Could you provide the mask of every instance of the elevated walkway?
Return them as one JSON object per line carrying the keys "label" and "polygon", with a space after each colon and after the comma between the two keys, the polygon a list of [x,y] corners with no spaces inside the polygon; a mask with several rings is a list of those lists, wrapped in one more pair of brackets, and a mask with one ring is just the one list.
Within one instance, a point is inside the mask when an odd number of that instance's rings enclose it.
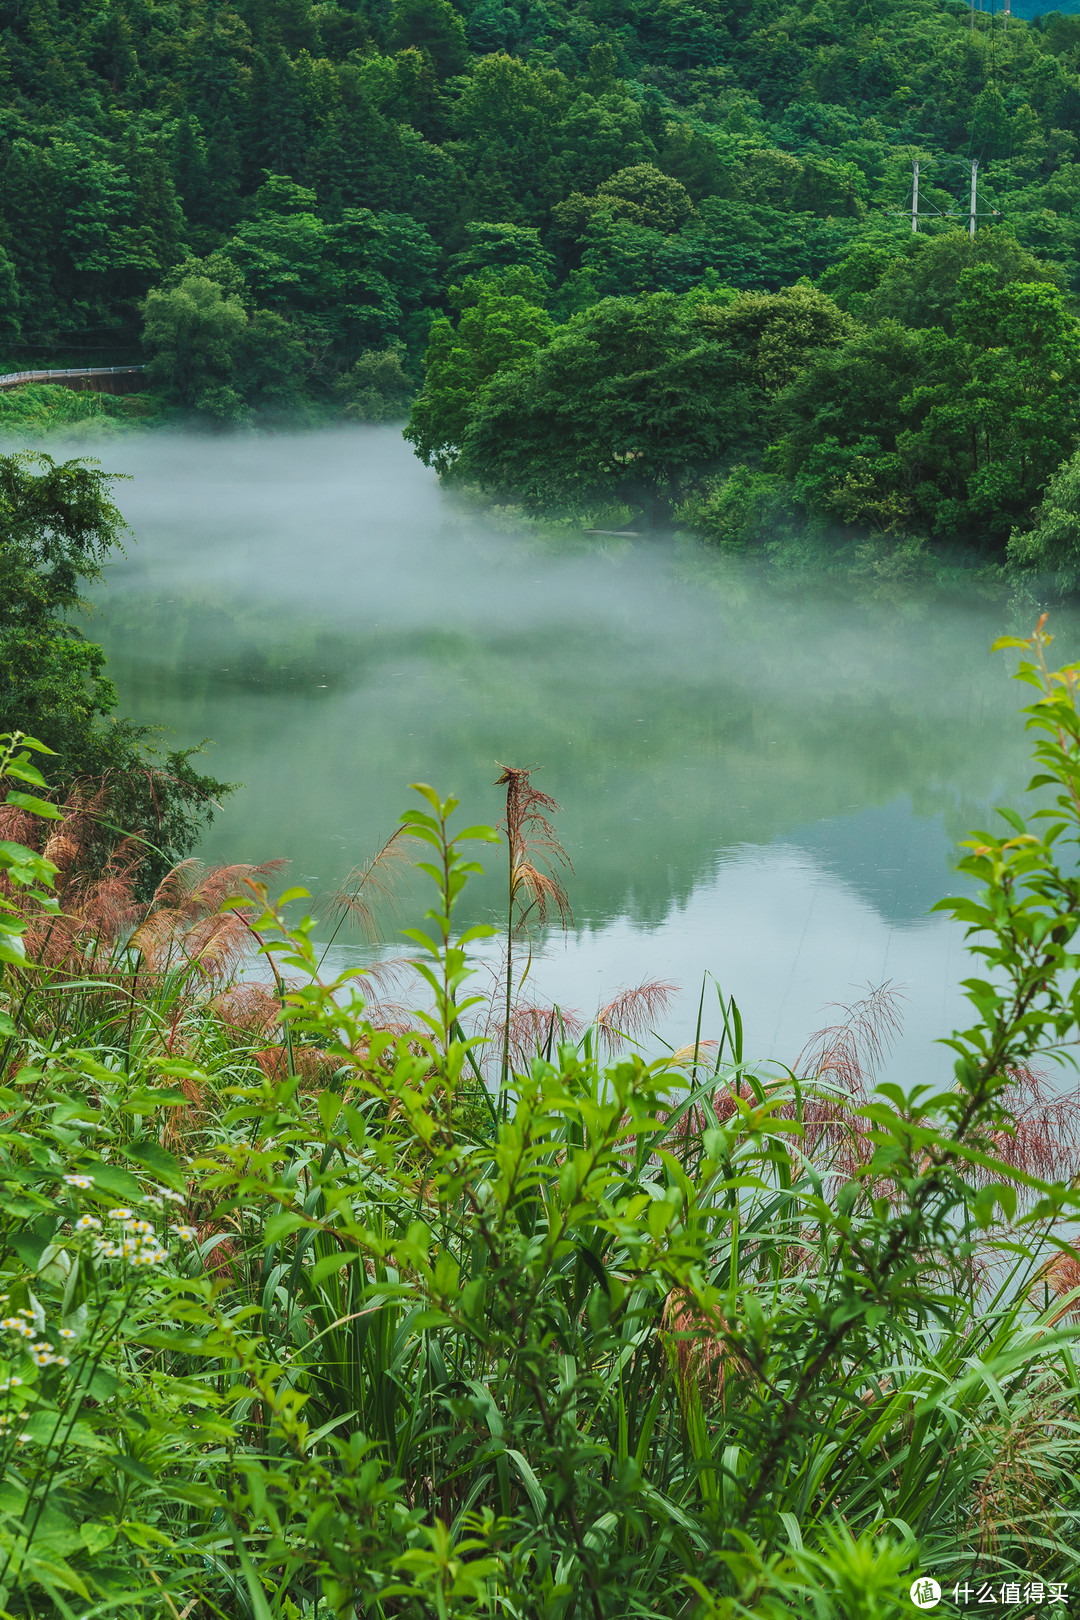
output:
{"label": "elevated walkway", "polygon": [[124,393],[144,386],[146,366],[142,365],[45,370],[30,370],[0,374],[0,389],[7,389],[30,383],[49,383],[81,390],[115,393]]}

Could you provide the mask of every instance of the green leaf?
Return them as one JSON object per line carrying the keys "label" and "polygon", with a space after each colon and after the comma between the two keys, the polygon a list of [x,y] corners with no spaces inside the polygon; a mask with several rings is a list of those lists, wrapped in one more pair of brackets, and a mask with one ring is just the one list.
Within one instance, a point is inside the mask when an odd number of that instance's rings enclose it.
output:
{"label": "green leaf", "polygon": [[8,791],[6,798],[7,804],[24,810],[43,818],[60,820],[63,814],[57,806],[34,796],[16,790]]}
{"label": "green leaf", "polygon": [[151,1173],[159,1180],[176,1191],[185,1191],[186,1181],[177,1159],[155,1142],[136,1142],[122,1148],[125,1156]]}
{"label": "green leaf", "polygon": [[319,1094],[317,1106],[320,1119],[327,1134],[331,1136],[335,1124],[341,1112],[342,1102],[340,1095],[332,1090],[326,1089]]}
{"label": "green leaf", "polygon": [[507,1454],[523,1484],[538,1521],[543,1523],[547,1514],[547,1501],[541,1486],[531,1466],[519,1450],[507,1448]]}
{"label": "green leaf", "polygon": [[310,1271],[310,1280],[313,1286],[317,1286],[328,1277],[336,1275],[348,1267],[357,1263],[359,1256],[341,1253],[331,1254],[318,1259]]}
{"label": "green leaf", "polygon": [[127,1093],[120,1107],[121,1112],[131,1114],[144,1114],[151,1113],[159,1107],[170,1106],[181,1106],[190,1102],[189,1098],[178,1089],[166,1087],[140,1088]]}
{"label": "green leaf", "polygon": [[299,1215],[289,1211],[279,1211],[268,1219],[264,1228],[263,1239],[264,1244],[269,1245],[277,1242],[300,1229],[309,1228],[316,1224]]}
{"label": "green leaf", "polygon": [[115,1453],[112,1459],[116,1467],[128,1477],[140,1483],[152,1486],[156,1485],[156,1480],[150,1470],[139,1460],[127,1454],[121,1453]]}
{"label": "green leaf", "polygon": [[92,1558],[106,1549],[115,1540],[117,1531],[115,1526],[96,1521],[82,1523],[79,1529],[79,1539]]}
{"label": "green leaf", "polygon": [[37,1272],[42,1261],[42,1257],[50,1246],[58,1224],[55,1217],[49,1216],[37,1222],[31,1227],[11,1235],[11,1246],[26,1266],[32,1271]]}
{"label": "green leaf", "polygon": [[79,1171],[92,1177],[95,1191],[101,1191],[128,1203],[132,1203],[142,1200],[142,1190],[139,1182],[131,1174],[120,1167],[95,1160],[88,1164],[81,1164],[77,1167]]}
{"label": "green leaf", "polygon": [[259,1581],[246,1548],[235,1525],[230,1523],[230,1529],[251,1602],[255,1620],[274,1620],[263,1587]]}

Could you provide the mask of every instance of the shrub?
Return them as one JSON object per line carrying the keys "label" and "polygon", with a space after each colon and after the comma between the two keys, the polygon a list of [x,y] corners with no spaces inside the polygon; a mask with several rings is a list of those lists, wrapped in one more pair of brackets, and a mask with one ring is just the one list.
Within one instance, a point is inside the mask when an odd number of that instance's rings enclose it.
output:
{"label": "shrub", "polygon": [[1031,526],[1015,528],[1009,538],[1007,553],[1009,561],[1024,573],[1038,575],[1041,581],[1057,594],[1066,595],[1075,592],[1080,584],[1080,453],[1062,464],[1047,485]]}
{"label": "shrub", "polygon": [[[450,829],[455,805],[427,788],[403,819],[437,891],[425,928],[408,931],[430,1002],[405,1031],[379,1027],[354,981],[320,979],[310,919],[292,928],[252,876],[245,926],[270,964],[281,1061],[269,1068],[205,1006],[178,1025],[159,1004],[136,1045],[119,1029],[43,1044],[19,1024],[30,968],[10,964],[2,1177],[4,1333],[0,1602],[9,1613],[67,1616],[74,1603],[119,1614],[301,1616],[734,1617],[899,1620],[912,1578],[1067,1581],[1077,1503],[1076,1253],[1066,1238],[1078,1204],[1074,1166],[1034,1155],[1014,1112],[1034,1063],[1077,1037],[1080,879],[1056,854],[1080,829],[1078,669],[1049,670],[1042,626],[1023,648],[1022,677],[1036,684],[1037,775],[1058,797],[1028,825],[1008,811],[1003,835],[977,833],[962,864],[983,894],[941,904],[967,926],[984,975],[967,981],[974,1023],[952,1036],[954,1083],[860,1093],[849,1038],[823,1041],[798,1071],[759,1070],[745,1060],[733,1007],[724,1007],[725,1043],[706,1064],[701,1040],[659,1061],[598,1059],[595,1030],[560,1044],[553,1031],[494,1101],[479,1081],[466,952],[481,929],[455,936],[454,909],[492,828]],[[11,917],[48,907],[48,868],[4,845]]]}

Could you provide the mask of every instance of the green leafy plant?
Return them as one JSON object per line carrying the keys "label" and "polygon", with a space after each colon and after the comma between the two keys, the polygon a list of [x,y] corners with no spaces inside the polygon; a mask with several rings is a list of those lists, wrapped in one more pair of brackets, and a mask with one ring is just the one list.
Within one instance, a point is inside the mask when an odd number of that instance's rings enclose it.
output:
{"label": "green leafy plant", "polygon": [[1033,1064],[1063,1057],[1076,1035],[1079,893],[1068,848],[1080,835],[1080,670],[1049,668],[1043,624],[1022,648],[1021,678],[1035,683],[1036,786],[1055,795],[1028,823],[1008,811],[1004,835],[976,834],[963,864],[983,892],[941,903],[966,925],[983,975],[967,981],[974,1022],[952,1037],[953,1085],[860,1089],[853,1043],[888,1012],[879,996],[789,1072],[748,1062],[735,1004],[722,997],[723,1043],[708,1063],[701,1037],[658,1060],[601,1061],[598,1029],[510,1062],[499,1108],[480,1081],[479,1037],[469,1036],[471,930],[457,934],[454,913],[490,827],[453,828],[455,805],[425,786],[402,828],[425,846],[436,900],[410,939],[429,1002],[406,1029],[381,1028],[354,976],[323,978],[310,918],[295,926],[253,872],[226,903],[268,962],[278,1025],[249,1036],[222,1025],[209,992],[180,1056],[163,1028],[116,1060],[73,1030],[6,1076],[0,1138],[7,1470],[0,1522],[7,1613],[67,1616],[73,1603],[110,1612],[270,1617],[513,1616],[565,1620],[666,1616],[895,1620],[913,1577],[1069,1580],[1076,1516],[1078,1257],[1069,1240],[1078,1200],[1058,1106],[1041,1111],[1042,1146],[1031,1144]]}

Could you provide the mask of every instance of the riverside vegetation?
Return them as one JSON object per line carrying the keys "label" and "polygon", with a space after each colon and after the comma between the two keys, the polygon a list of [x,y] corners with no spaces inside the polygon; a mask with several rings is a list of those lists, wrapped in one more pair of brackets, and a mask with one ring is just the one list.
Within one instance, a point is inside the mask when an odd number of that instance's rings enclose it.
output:
{"label": "riverside vegetation", "polygon": [[[952,556],[1027,573],[1041,592],[1075,589],[1080,540],[1077,499],[1080,21],[1020,0],[1007,20],[957,0],[819,0],[387,0],[112,0],[106,10],[50,3],[0,6],[0,330],[12,367],[147,360],[151,390],[138,402],[66,396],[44,384],[0,398],[0,428],[21,436],[55,427],[103,434],[176,411],[205,423],[403,419],[422,459],[499,503],[609,526],[677,520],[716,544],[796,561],[837,552],[892,579],[946,566]],[[920,230],[910,232],[912,162],[920,163]],[[967,235],[971,159],[979,162],[974,238]]]}
{"label": "riverside vegetation", "polygon": [[[14,1616],[445,1617],[829,1617],[880,1620],[910,1612],[911,1579],[1074,1582],[1080,1435],[1077,1105],[1039,1067],[1071,1068],[1079,1021],[1080,667],[1050,668],[1043,624],[1019,648],[1043,808],[972,837],[962,867],[981,892],[940,904],[969,929],[971,1027],[952,1034],[953,1084],[867,1087],[890,1010],[879,995],[787,1070],[750,1062],[734,1003],[718,1001],[719,1037],[654,1057],[618,1041],[613,1010],[576,1036],[556,1010],[514,1024],[521,969],[487,1012],[469,992],[469,945],[485,929],[455,933],[454,910],[485,846],[509,843],[507,945],[532,905],[560,901],[553,805],[509,769],[504,827],[456,827],[456,804],[421,786],[397,837],[343,899],[363,911],[408,837],[433,890],[424,925],[407,931],[422,1004],[411,1014],[384,1002],[373,973],[323,977],[309,919],[285,920],[303,890],[269,902],[265,869],[178,867],[139,900],[140,841],[117,839],[105,863],[85,858],[101,835],[89,789],[50,798],[24,736],[4,740],[2,1041],[0,1609]],[[265,976],[237,973],[247,950],[261,956]]]}

